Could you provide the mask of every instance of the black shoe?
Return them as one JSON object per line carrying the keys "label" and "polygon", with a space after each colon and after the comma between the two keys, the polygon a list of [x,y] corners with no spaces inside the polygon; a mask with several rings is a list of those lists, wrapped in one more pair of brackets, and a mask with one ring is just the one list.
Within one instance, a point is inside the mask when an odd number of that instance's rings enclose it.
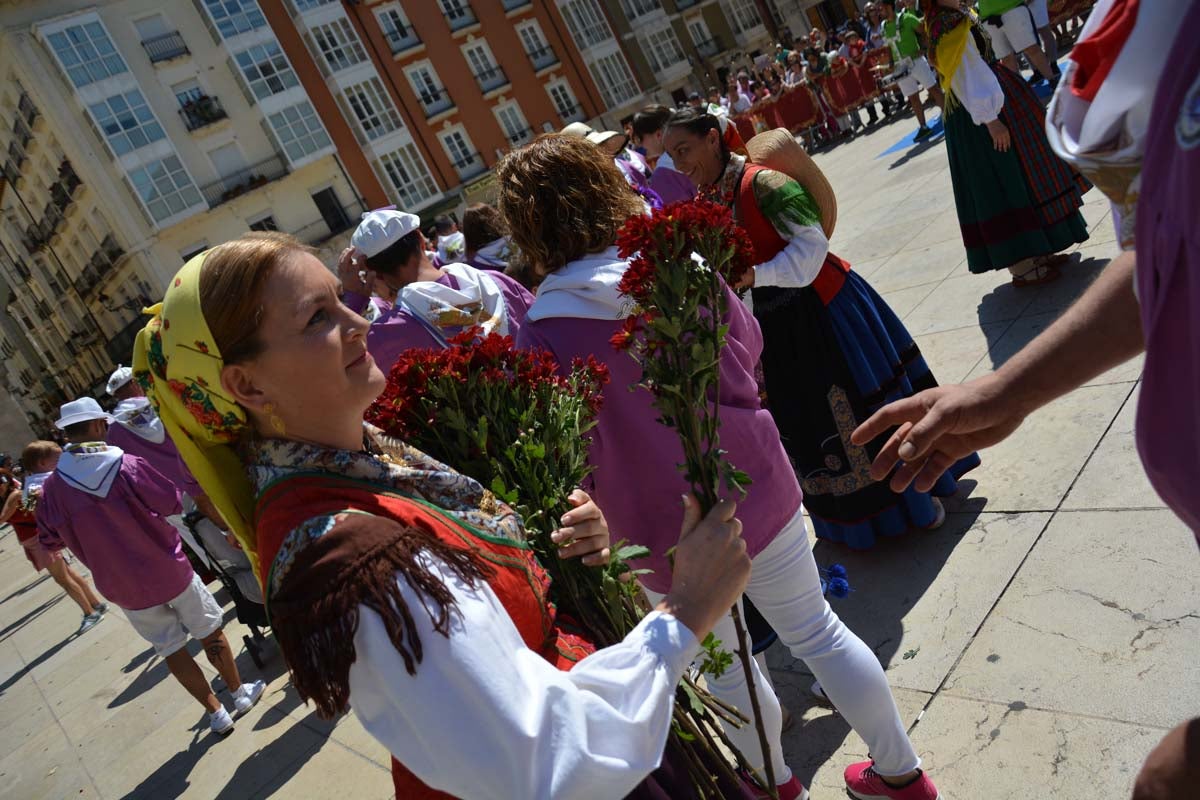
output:
{"label": "black shoe", "polygon": [[933,135],[934,132],[928,126],[923,126],[918,131],[914,139],[915,142],[923,141]]}

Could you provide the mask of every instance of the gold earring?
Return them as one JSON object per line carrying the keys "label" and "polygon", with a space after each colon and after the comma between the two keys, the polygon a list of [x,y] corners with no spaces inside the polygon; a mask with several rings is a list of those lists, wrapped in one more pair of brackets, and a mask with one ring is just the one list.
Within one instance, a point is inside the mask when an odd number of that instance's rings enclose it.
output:
{"label": "gold earring", "polygon": [[268,403],[264,405],[263,410],[268,416],[271,427],[275,430],[277,434],[282,435],[285,433],[285,426],[283,420],[275,412],[275,405]]}

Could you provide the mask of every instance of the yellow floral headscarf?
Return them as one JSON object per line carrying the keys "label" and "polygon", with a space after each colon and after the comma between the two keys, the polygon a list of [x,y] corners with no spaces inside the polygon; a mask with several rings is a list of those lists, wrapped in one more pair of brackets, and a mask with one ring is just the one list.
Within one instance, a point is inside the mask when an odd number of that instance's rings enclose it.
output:
{"label": "yellow floral headscarf", "polygon": [[133,357],[134,376],[158,411],[166,429],[190,471],[226,521],[250,559],[256,574],[260,572],[253,521],[254,493],[235,445],[248,424],[244,410],[222,392],[221,373],[224,362],[203,315],[200,298],[200,276],[206,254],[201,254],[188,261],[175,276],[162,302],[144,311],[153,317],[136,338]]}

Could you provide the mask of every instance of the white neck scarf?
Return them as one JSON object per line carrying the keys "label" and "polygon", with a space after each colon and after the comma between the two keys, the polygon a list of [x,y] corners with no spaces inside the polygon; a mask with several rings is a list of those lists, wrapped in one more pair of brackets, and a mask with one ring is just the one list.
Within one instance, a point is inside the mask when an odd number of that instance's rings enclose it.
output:
{"label": "white neck scarf", "polygon": [[563,317],[593,319],[622,320],[632,314],[634,303],[632,299],[620,293],[617,287],[628,266],[627,262],[619,258],[616,246],[571,262],[545,278],[539,287],[536,299],[527,314],[527,319],[534,321],[542,319]]}
{"label": "white neck scarf", "polygon": [[101,498],[106,498],[120,470],[124,453],[120,448],[102,443],[87,443],[78,445],[71,445],[61,454],[57,468],[58,474],[70,485],[79,490]]}
{"label": "white neck scarf", "polygon": [[[1131,31],[1105,80],[1091,102],[1075,95],[1071,87],[1078,66],[1069,59],[1058,87],[1047,110],[1046,126],[1049,143],[1056,154],[1088,177],[1112,202],[1120,246],[1124,251],[1134,247],[1135,211],[1140,190],[1140,176],[1147,130],[1155,92],[1180,21],[1176,14],[1160,13],[1143,2]],[[1103,23],[1114,5],[1113,0],[1099,0],[1078,38],[1084,40]]]}
{"label": "white neck scarf", "polygon": [[120,401],[114,409],[113,414],[117,422],[139,437],[155,444],[160,444],[164,442],[166,437],[165,429],[162,422],[147,397],[134,397]]}
{"label": "white neck scarf", "polygon": [[480,247],[475,253],[474,260],[477,264],[502,269],[506,267],[511,254],[510,241],[505,237],[501,237]]}
{"label": "white neck scarf", "polygon": [[509,331],[505,300],[499,284],[485,272],[465,264],[447,264],[442,270],[457,279],[458,290],[440,282],[422,281],[407,285],[400,291],[399,300],[406,310],[422,319],[436,330],[455,329],[476,326],[481,328],[485,335],[492,333],[507,335]]}
{"label": "white neck scarf", "polygon": [[447,235],[438,237],[437,254],[443,265],[455,262],[461,262],[465,258],[466,246],[464,233],[457,231]]}

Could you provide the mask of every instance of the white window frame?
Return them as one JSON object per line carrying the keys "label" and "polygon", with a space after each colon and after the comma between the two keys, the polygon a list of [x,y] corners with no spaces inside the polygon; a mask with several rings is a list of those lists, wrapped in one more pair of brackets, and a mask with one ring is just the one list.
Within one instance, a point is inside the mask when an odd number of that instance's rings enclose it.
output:
{"label": "white window frame", "polygon": [[[559,117],[565,121],[571,118],[582,115],[582,108],[567,79],[561,78],[546,84],[546,91]],[[565,99],[559,96],[565,93],[565,98],[570,100],[570,108],[565,110],[560,100]]]}
{"label": "white window frame", "polygon": [[516,100],[510,100],[493,107],[493,112],[507,141],[511,147],[518,147],[533,139],[534,133],[527,119]]}
{"label": "white window frame", "polygon": [[[305,100],[288,106],[267,115],[267,119],[280,147],[288,161],[294,166],[311,160],[314,154],[332,147],[332,142],[311,102]],[[298,155],[293,155],[288,146],[299,142],[308,142],[314,145],[311,149],[305,149]],[[294,112],[294,118],[289,119],[289,112]]]}
{"label": "white window frame", "polygon": [[559,11],[566,20],[570,33],[580,49],[586,49],[613,39],[613,32],[596,0],[560,0]]}
{"label": "white window frame", "polygon": [[[477,81],[481,73],[487,71],[495,72],[500,69],[499,64],[486,40],[479,38],[463,44],[460,48],[469,70]],[[476,70],[471,54],[483,53],[483,59],[487,65],[485,70]]]}
{"label": "white window frame", "polygon": [[[380,156],[377,162],[378,170],[385,179],[385,184],[393,189],[402,208],[418,208],[439,195],[439,189],[414,142],[410,142]],[[408,180],[403,183],[398,179],[402,177],[397,170],[412,173]]]}
{"label": "white window frame", "polygon": [[[518,24],[515,28],[526,54],[532,55],[540,50],[547,49],[549,45],[537,20],[535,19]],[[530,38],[534,46],[532,48]]]}
{"label": "white window frame", "polygon": [[755,28],[764,26],[764,24],[754,0],[723,0],[722,5],[731,28],[736,35],[740,35]]}
{"label": "white window frame", "polygon": [[[277,40],[271,40],[249,47],[234,54],[233,58],[241,76],[253,97],[259,101],[271,96],[283,93],[300,85],[298,77]],[[273,71],[270,75],[263,75],[262,64],[269,64]],[[248,65],[242,64],[240,59],[244,56],[252,62]],[[257,77],[252,78],[247,70],[253,69]],[[279,89],[272,87],[271,80],[277,81]],[[259,94],[258,86],[266,90],[265,94]]]}
{"label": "white window frame", "polygon": [[[112,38],[103,23],[98,17],[90,16],[65,25],[45,34],[49,47],[69,81],[77,89],[129,72],[128,65],[116,47]],[[87,77],[81,82],[76,79],[75,70],[81,71],[80,77]]]}
{"label": "white window frame", "polygon": [[686,21],[686,27],[693,43],[697,48],[704,44],[713,40],[713,36],[703,16],[698,16]]}
{"label": "white window frame", "polygon": [[486,164],[463,125],[457,125],[451,128],[438,133],[438,138],[449,160],[461,177],[477,174],[487,168]]}
{"label": "white window frame", "polygon": [[[393,3],[375,9],[375,15],[380,29],[391,47],[392,36],[396,36],[401,42],[410,42],[399,50],[392,49],[393,54],[397,54],[420,44],[422,40],[412,25],[403,8],[399,3]],[[399,24],[406,32],[406,36],[400,37],[396,28]]]}
{"label": "white window frame", "polygon": [[630,22],[634,22],[642,17],[649,15],[662,10],[662,8],[660,0],[621,0],[621,7],[627,18]]}
{"label": "white window frame", "polygon": [[672,25],[669,23],[664,26],[654,28],[645,33],[638,36],[638,40],[646,56],[652,70],[657,73],[674,69],[682,62],[686,62],[686,56]]}
{"label": "white window frame", "polygon": [[[589,60],[588,65],[589,71],[601,92],[607,107],[611,109],[623,106],[637,98],[642,93],[632,72],[621,51],[617,51]],[[623,75],[615,74],[623,71]]]}
{"label": "white window frame", "polygon": [[309,30],[311,38],[328,74],[334,74],[350,68],[368,60],[365,49],[348,18],[340,16],[327,23],[312,26]]}
{"label": "white window frame", "polygon": [[[195,208],[206,204],[204,199],[195,183],[184,167],[178,156],[173,153],[164,158],[153,161],[128,171],[128,179],[136,197],[140,200],[150,217],[157,225],[162,226]],[[144,174],[152,186],[155,194],[148,197],[142,193],[135,175]],[[152,176],[150,170],[156,166],[160,166],[167,172],[159,178],[165,178],[171,185],[169,191],[164,192],[160,181]],[[161,217],[156,215],[153,204],[163,203],[166,211],[171,212]],[[182,204],[179,208],[173,210],[170,206],[171,197],[177,197]],[[194,201],[189,202],[186,196],[189,189],[194,195]],[[173,160],[174,165],[169,164]]]}
{"label": "white window frame", "polygon": [[[164,129],[140,89],[135,88],[128,91],[112,95],[96,103],[89,104],[89,110],[110,149],[117,158],[147,146],[166,137]],[[122,114],[114,110],[112,104],[117,99],[127,107]],[[114,132],[105,129],[105,120],[117,123],[120,129]],[[139,132],[144,140],[141,144],[136,144],[131,137],[135,132]],[[116,142],[126,142],[126,149],[119,149]],[[124,123],[130,119],[135,124],[128,126]]]}
{"label": "white window frame", "polygon": [[[231,0],[203,0],[202,4],[213,26],[224,40],[267,26],[266,20],[256,0],[232,0],[240,5],[236,14],[228,14],[226,7]],[[228,32],[222,28],[223,20],[232,29]],[[221,17],[219,20],[213,9],[220,11]]]}
{"label": "white window frame", "polygon": [[[438,8],[453,32],[469,26],[478,22],[478,18],[470,4],[469,0],[438,0]],[[457,26],[453,20],[460,17],[471,18],[471,21]],[[488,3],[491,0],[483,0]]]}
{"label": "white window frame", "polygon": [[342,88],[341,93],[346,105],[359,129],[366,140],[373,141],[404,128],[404,123],[386,90],[378,76],[372,74],[370,78]]}
{"label": "white window frame", "polygon": [[[404,73],[420,104],[427,117],[442,113],[456,106],[448,93],[431,61],[424,60],[405,67]],[[449,102],[445,109],[429,114],[428,105],[424,98],[424,92],[432,90],[423,79],[419,80],[414,77],[421,73],[425,73],[433,82],[438,93],[446,98]],[[441,102],[440,98],[437,102]]]}

